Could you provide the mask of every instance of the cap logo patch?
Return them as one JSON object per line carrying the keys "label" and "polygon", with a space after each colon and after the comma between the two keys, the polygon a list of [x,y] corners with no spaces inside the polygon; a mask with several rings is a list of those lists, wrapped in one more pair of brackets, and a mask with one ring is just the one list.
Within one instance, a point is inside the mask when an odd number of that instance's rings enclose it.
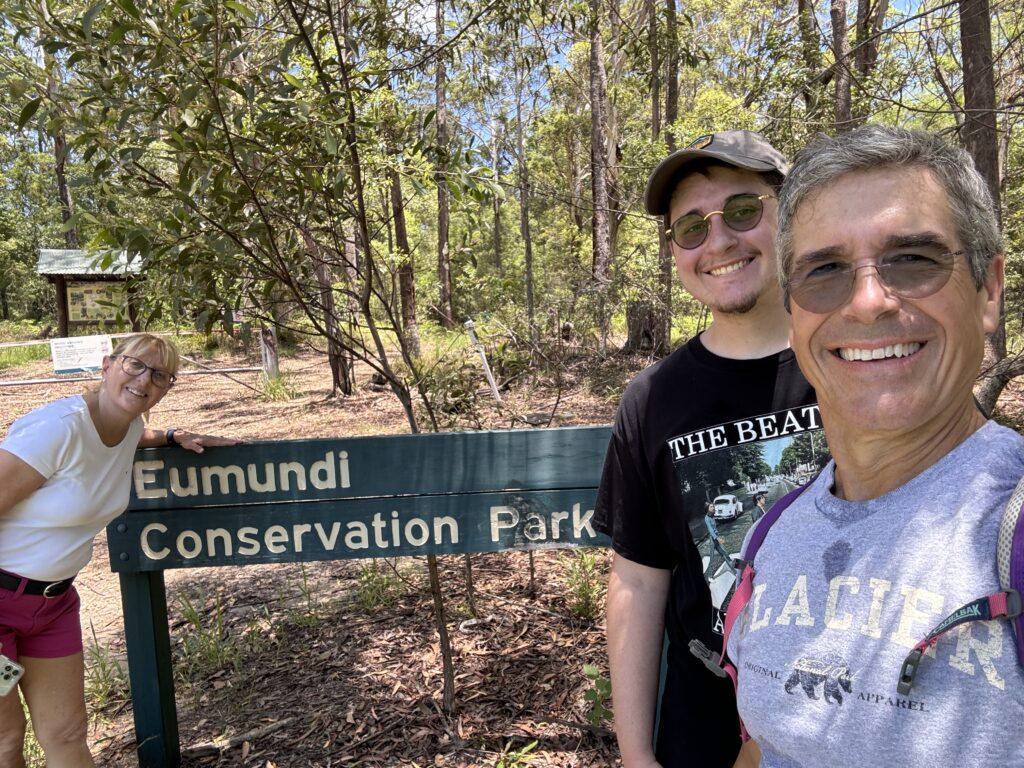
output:
{"label": "cap logo patch", "polygon": [[703,149],[712,143],[714,136],[713,134],[707,134],[696,139],[689,144],[686,148],[688,150],[698,150]]}

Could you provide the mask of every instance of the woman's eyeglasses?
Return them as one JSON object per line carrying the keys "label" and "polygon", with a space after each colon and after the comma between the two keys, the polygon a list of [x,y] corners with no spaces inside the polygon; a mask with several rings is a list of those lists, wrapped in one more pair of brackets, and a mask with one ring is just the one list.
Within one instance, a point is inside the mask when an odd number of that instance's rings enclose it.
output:
{"label": "woman's eyeglasses", "polygon": [[819,314],[829,313],[844,305],[851,298],[857,272],[862,269],[875,268],[879,282],[891,293],[904,298],[916,299],[930,296],[944,287],[952,273],[956,256],[962,255],[964,251],[945,252],[940,245],[898,249],[884,254],[875,261],[857,265],[838,261],[833,258],[813,259],[797,265],[787,285],[786,304],[788,310],[790,299],[806,311]]}
{"label": "woman's eyeglasses", "polygon": [[151,373],[150,378],[154,385],[162,389],[168,389],[175,383],[176,377],[167,371],[149,366],[139,359],[135,357],[127,355],[116,356],[120,361],[121,368],[127,374],[131,376],[137,376],[142,374],[148,370]]}
{"label": "woman's eyeglasses", "polygon": [[682,216],[674,221],[666,233],[680,248],[688,250],[696,248],[705,241],[710,230],[710,218],[715,215],[721,215],[724,223],[730,230],[741,232],[750,230],[757,226],[762,217],[764,208],[763,201],[767,199],[774,199],[774,195],[770,194],[757,195],[752,193],[744,193],[729,198],[721,211],[712,211],[704,215],[693,213]]}

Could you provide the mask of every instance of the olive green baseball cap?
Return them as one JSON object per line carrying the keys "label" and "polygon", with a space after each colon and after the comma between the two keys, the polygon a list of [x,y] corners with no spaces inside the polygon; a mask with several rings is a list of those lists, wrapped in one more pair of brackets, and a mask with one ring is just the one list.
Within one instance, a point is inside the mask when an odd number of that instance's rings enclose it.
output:
{"label": "olive green baseball cap", "polygon": [[644,195],[645,208],[651,215],[665,215],[668,211],[670,198],[682,170],[689,164],[703,160],[716,160],[738,168],[759,173],[776,172],[784,176],[788,174],[790,166],[784,155],[772,146],[761,134],[746,130],[731,130],[701,136],[682,149],[676,151],[660,162],[650,175]]}

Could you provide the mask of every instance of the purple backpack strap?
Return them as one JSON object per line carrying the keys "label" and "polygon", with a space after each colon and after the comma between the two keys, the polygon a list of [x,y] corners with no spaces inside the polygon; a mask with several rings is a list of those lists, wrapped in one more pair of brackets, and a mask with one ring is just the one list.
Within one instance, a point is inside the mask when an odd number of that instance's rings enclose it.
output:
{"label": "purple backpack strap", "polygon": [[745,554],[746,563],[752,563],[756,554],[766,537],[768,532],[784,511],[813,481],[813,479],[806,484],[798,487],[790,491],[773,504],[763,517],[755,523]]}
{"label": "purple backpack strap", "polygon": [[[1022,478],[1008,502],[1001,522],[997,540],[997,566],[1000,584],[1003,590],[1024,594],[1024,513],[1024,478]],[[1010,618],[1014,631],[1018,662],[1024,668],[1024,613]]]}

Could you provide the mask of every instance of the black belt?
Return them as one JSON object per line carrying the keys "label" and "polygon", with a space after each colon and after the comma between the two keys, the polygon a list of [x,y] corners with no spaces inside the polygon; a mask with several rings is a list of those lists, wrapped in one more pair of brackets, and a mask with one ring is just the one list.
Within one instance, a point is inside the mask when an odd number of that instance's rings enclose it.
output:
{"label": "black belt", "polygon": [[[70,589],[75,577],[71,577],[63,580],[52,582],[40,581],[29,579],[23,579],[27,582],[23,594],[42,596],[52,598],[62,595]],[[17,591],[21,584],[23,578],[0,571],[0,588],[13,592]]]}

